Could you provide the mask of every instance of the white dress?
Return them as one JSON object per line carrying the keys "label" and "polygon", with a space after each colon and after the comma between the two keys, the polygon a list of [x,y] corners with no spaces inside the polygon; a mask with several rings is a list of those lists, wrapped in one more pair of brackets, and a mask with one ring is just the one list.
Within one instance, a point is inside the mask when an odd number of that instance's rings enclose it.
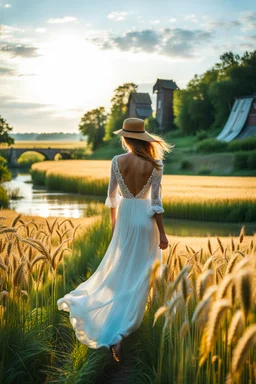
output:
{"label": "white dress", "polygon": [[[108,248],[96,271],[91,275],[89,279],[82,283],[75,289],[57,301],[58,309],[70,312],[70,320],[79,341],[91,348],[109,347],[119,342],[123,336],[127,336],[139,327],[143,318],[149,290],[149,282],[151,267],[154,261],[158,259],[162,264],[162,252],[159,246],[159,234],[156,222],[153,217],[155,213],[164,213],[161,200],[160,187],[163,170],[163,164],[161,160],[157,161],[161,166],[159,170],[155,168],[143,189],[135,197],[129,190],[125,184],[118,163],[118,157],[124,155],[119,155],[112,159],[110,180],[108,190],[108,195],[104,204],[110,207],[117,207],[117,219],[113,236]],[[117,192],[119,186],[122,196]]]}

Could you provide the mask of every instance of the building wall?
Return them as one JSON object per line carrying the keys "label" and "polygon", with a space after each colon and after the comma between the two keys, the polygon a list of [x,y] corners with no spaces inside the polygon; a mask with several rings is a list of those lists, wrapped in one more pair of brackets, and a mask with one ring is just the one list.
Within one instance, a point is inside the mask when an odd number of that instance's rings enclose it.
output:
{"label": "building wall", "polygon": [[173,90],[160,89],[158,93],[157,94],[157,101],[156,118],[160,126],[160,129],[165,131],[171,128],[173,121],[174,116],[173,115]]}
{"label": "building wall", "polygon": [[249,114],[245,125],[248,126],[256,126],[256,99],[254,99],[252,103],[251,108],[249,112]]}
{"label": "building wall", "polygon": [[128,111],[128,116],[131,117],[137,117],[136,110],[136,105],[133,100],[134,99],[130,99],[130,101]]}

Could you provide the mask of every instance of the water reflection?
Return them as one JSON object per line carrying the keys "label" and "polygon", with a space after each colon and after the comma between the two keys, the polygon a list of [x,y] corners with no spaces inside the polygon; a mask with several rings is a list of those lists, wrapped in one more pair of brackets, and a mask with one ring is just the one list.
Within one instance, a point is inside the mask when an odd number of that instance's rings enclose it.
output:
{"label": "water reflection", "polygon": [[84,211],[90,201],[103,201],[104,198],[87,197],[76,194],[72,194],[57,192],[53,192],[47,191],[47,189],[43,187],[34,187],[31,181],[31,176],[28,174],[23,174],[17,173],[10,182],[5,183],[6,188],[14,189],[19,188],[20,194],[23,198],[18,200],[10,200],[10,208],[13,209],[19,213],[31,215],[37,215],[43,217],[53,216],[79,218],[84,216]]}
{"label": "water reflection", "polygon": [[[37,215],[43,217],[53,216],[79,218],[85,216],[85,210],[91,202],[104,202],[105,197],[90,197],[74,194],[47,191],[45,187],[34,187],[31,181],[31,176],[28,174],[14,174],[12,181],[5,183],[5,187],[12,189],[19,188],[22,199],[10,201],[10,208],[15,210],[19,213],[33,215]],[[173,219],[164,219],[165,227],[168,234],[176,236],[202,237],[207,236],[238,236],[243,223],[220,223]],[[256,223],[245,223],[245,235],[253,235],[256,231]]]}

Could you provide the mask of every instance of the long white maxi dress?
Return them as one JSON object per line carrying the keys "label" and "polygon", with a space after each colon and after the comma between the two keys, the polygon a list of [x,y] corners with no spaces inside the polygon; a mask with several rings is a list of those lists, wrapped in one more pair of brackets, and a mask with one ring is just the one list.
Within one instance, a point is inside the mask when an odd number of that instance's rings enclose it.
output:
{"label": "long white maxi dress", "polygon": [[[109,347],[119,342],[123,336],[127,336],[139,327],[143,318],[149,290],[150,271],[154,261],[159,260],[162,264],[162,252],[159,246],[159,234],[156,222],[153,217],[155,213],[164,213],[161,200],[160,187],[163,170],[163,162],[159,160],[160,170],[154,168],[152,173],[142,190],[135,197],[126,186],[118,165],[118,157],[124,155],[117,155],[112,159],[110,180],[108,190],[108,195],[104,204],[110,207],[117,207],[117,219],[112,239],[106,252],[96,271],[91,275],[89,279],[82,283],[75,289],[57,301],[58,309],[70,312],[70,320],[79,341],[91,348]],[[117,192],[119,186],[122,196]]]}

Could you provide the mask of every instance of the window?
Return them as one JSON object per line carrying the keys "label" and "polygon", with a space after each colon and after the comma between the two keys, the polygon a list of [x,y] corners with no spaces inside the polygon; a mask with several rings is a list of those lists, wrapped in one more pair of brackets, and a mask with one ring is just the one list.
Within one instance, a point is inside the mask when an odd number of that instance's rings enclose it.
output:
{"label": "window", "polygon": [[162,100],[158,100],[158,109],[161,109]]}

